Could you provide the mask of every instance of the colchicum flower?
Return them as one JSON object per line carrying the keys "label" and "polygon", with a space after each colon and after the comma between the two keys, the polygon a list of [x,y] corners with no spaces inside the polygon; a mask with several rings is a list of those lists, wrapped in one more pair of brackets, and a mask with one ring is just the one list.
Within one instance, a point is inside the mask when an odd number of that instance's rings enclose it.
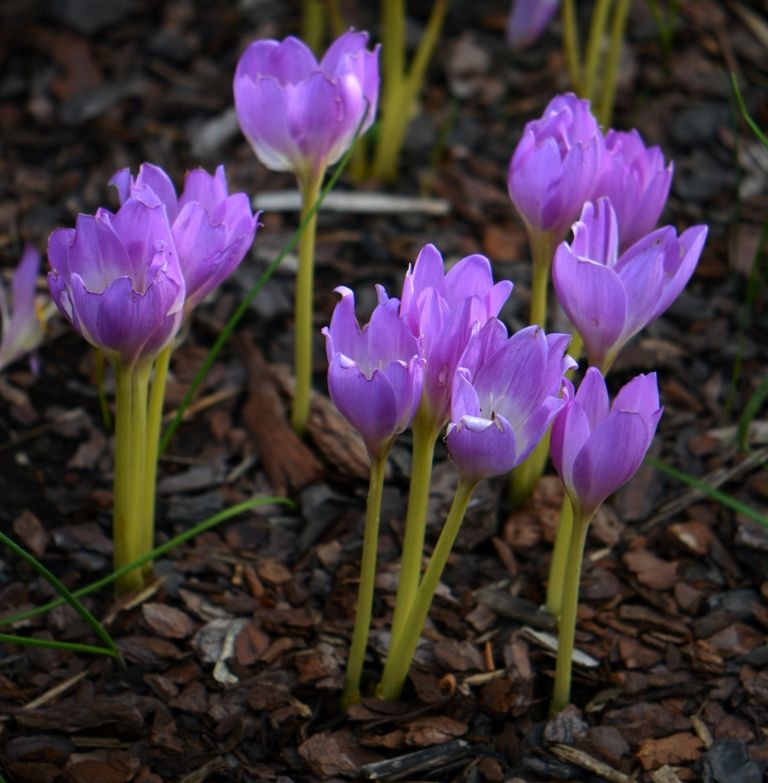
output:
{"label": "colchicum flower", "polygon": [[371,458],[371,470],[366,513],[357,608],[345,680],[343,701],[347,706],[360,700],[360,684],[373,602],[380,511],[386,461],[395,437],[410,424],[418,408],[421,396],[424,360],[420,357],[418,342],[398,314],[398,299],[389,299],[379,285],[379,305],[374,309],[369,323],[362,330],[355,316],[353,292],[344,286],[335,289],[341,296],[332,316],[330,327],[324,329],[329,366],[328,383],[331,398],[339,410],[361,434]]}
{"label": "colchicum flower", "polygon": [[451,407],[451,422],[448,427],[446,441],[449,452],[464,480],[475,480],[509,472],[529,455],[546,432],[553,418],[563,405],[560,395],[564,373],[576,364],[565,352],[571,336],[563,334],[546,334],[539,326],[527,327],[507,339],[506,331],[501,323],[493,318],[474,339],[478,344],[480,356],[474,360],[475,371],[460,367],[455,375]]}
{"label": "colchicum flower", "polygon": [[59,228],[49,237],[48,254],[51,269],[48,280],[51,295],[58,308],[84,338],[126,367],[154,358],[174,337],[181,323],[185,292],[184,282],[171,229],[164,206],[153,192],[146,189],[127,200],[116,214],[100,208],[94,216],[78,214],[75,229]]}
{"label": "colchicum flower", "polygon": [[673,174],[673,163],[665,164],[663,154],[658,146],[646,147],[638,131],[621,132],[611,129],[606,133],[605,142],[606,148],[601,172],[590,200],[596,201],[601,197],[609,198],[616,214],[619,237],[619,248],[622,252],[651,232],[655,228],[668,197]]}
{"label": "colchicum flower", "polygon": [[367,51],[368,34],[363,32],[349,31],[334,41],[320,62],[303,42],[291,36],[282,41],[262,40],[251,43],[239,60],[234,79],[235,106],[240,125],[257,156],[266,167],[276,171],[292,171],[298,175],[311,176],[337,161],[349,147],[364,116],[363,131],[370,127],[375,118],[379,91],[378,48]]}
{"label": "colchicum flower", "polygon": [[621,389],[611,405],[603,376],[597,368],[590,366],[575,395],[571,383],[566,381],[565,404],[555,418],[551,433],[551,458],[565,486],[573,512],[572,523],[568,529],[566,557],[559,604],[558,647],[553,697],[550,712],[560,712],[570,700],[571,672],[577,617],[579,585],[585,544],[590,520],[604,500],[633,476],[640,466],[654,436],[661,414],[655,373],[637,376]]}
{"label": "colchicum flower", "polygon": [[335,290],[342,296],[334,311],[330,326],[323,329],[329,365],[328,383],[331,399],[344,416],[360,433],[372,457],[389,448],[395,436],[407,428],[416,412],[421,398],[424,360],[420,358],[418,342],[398,315],[398,299],[389,299],[379,286],[379,305],[374,309],[369,324],[361,328],[355,316],[353,291],[343,286]]}
{"label": "colchicum flower", "polygon": [[606,371],[626,342],[650,322],[659,316],[671,305],[693,274],[707,236],[707,227],[702,225],[689,228],[679,236],[673,227],[667,226],[649,234],[619,255],[617,216],[609,200],[601,199],[595,204],[588,202],[584,207],[580,220],[573,225],[574,238],[571,243],[563,242],[556,250],[553,268],[553,282],[559,302],[584,341],[590,364]]}
{"label": "colchicum flower", "polygon": [[2,321],[2,342],[0,342],[0,370],[37,348],[43,341],[45,316],[36,304],[36,282],[41,260],[40,255],[31,244],[27,244],[12,281],[10,302],[4,286],[0,282],[0,317]]}
{"label": "colchicum flower", "polygon": [[536,41],[541,35],[556,12],[560,4],[560,0],[514,0],[508,18],[506,32],[508,42],[514,49],[522,48]]}
{"label": "colchicum flower", "polygon": [[186,288],[185,310],[187,314],[230,274],[239,265],[253,242],[258,225],[259,214],[252,214],[248,196],[244,193],[229,194],[224,167],[219,165],[214,176],[199,168],[187,173],[182,193],[179,197],[171,180],[162,168],[146,163],[140,167],[137,177],[132,177],[129,169],[122,169],[113,176],[109,183],[116,186],[121,204],[149,189],[164,204],[171,227]]}
{"label": "colchicum flower", "polygon": [[574,508],[576,520],[588,520],[607,497],[632,477],[639,468],[652,441],[662,412],[659,402],[656,374],[638,375],[621,389],[610,406],[605,380],[597,368],[589,367],[575,395],[571,383],[566,384],[566,403],[555,419],[552,429],[551,442],[552,460],[563,481]]}
{"label": "colchicum flower", "polygon": [[424,407],[438,429],[446,422],[450,414],[450,398],[454,375],[459,362],[475,329],[480,328],[490,319],[496,317],[512,291],[513,284],[505,279],[494,285],[489,259],[481,255],[471,255],[461,259],[445,274],[442,257],[435,245],[427,244],[420,252],[413,266],[406,273],[399,312],[415,337],[419,338],[422,354],[426,360],[424,384]]}
{"label": "colchicum flower", "polygon": [[584,203],[592,194],[601,165],[605,146],[603,136],[591,111],[589,102],[570,93],[556,97],[548,104],[541,118],[527,123],[510,162],[508,174],[508,187],[510,198],[528,226],[529,231],[550,233],[558,240],[563,238],[578,215]]}

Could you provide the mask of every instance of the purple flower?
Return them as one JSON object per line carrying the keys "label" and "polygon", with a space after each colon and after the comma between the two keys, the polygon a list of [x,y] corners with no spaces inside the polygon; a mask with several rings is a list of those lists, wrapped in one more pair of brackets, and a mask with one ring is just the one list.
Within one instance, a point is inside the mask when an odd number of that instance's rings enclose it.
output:
{"label": "purple flower", "polygon": [[300,40],[290,36],[282,41],[261,40],[251,43],[239,60],[234,79],[235,106],[241,128],[261,162],[273,171],[292,171],[303,176],[315,176],[337,161],[349,147],[364,116],[363,131],[371,125],[375,117],[379,90],[378,49],[367,51],[368,33],[349,31],[334,41],[319,64],[310,49]]}
{"label": "purple flower", "polygon": [[183,190],[179,198],[171,180],[161,168],[147,163],[141,165],[137,177],[133,178],[127,168],[117,172],[109,182],[117,187],[120,203],[142,192],[150,191],[164,204],[171,227],[186,288],[185,312],[188,313],[231,273],[242,260],[253,242],[258,225],[258,214],[252,215],[248,196],[244,193],[229,194],[223,165],[218,166],[213,177],[200,168],[187,173]]}
{"label": "purple flower", "polygon": [[143,190],[127,200],[116,214],[100,208],[95,215],[78,215],[75,229],[60,228],[53,232],[48,242],[48,255],[51,268],[48,279],[51,296],[61,312],[90,343],[117,358],[124,367],[153,358],[173,339],[181,323],[185,290],[172,233],[164,207],[151,190]]}
{"label": "purple flower", "polygon": [[563,402],[560,396],[564,372],[576,365],[565,353],[570,337],[564,334],[546,334],[539,326],[527,327],[507,339],[506,330],[500,322],[493,318],[474,338],[481,355],[474,360],[474,371],[461,366],[454,376],[451,406],[451,421],[448,426],[446,441],[449,452],[463,479],[471,481],[508,472],[528,456],[543,436]]}
{"label": "purple flower", "polygon": [[474,330],[496,316],[511,293],[512,282],[504,280],[494,285],[489,259],[481,255],[469,255],[458,262],[445,274],[442,257],[435,245],[427,244],[420,252],[413,266],[408,269],[404,282],[400,307],[400,314],[414,335],[419,339],[422,356],[426,359],[424,383],[424,404],[436,427],[440,427],[447,421],[450,411],[450,396],[454,373]]}
{"label": "purple flower", "polygon": [[665,165],[663,154],[658,146],[646,148],[638,131],[621,132],[610,129],[605,136],[606,148],[601,172],[591,198],[592,202],[603,196],[608,197],[616,213],[618,226],[620,251],[625,250],[654,229],[667,200],[673,174],[673,163]]}
{"label": "purple flower", "polygon": [[556,250],[553,268],[553,282],[559,302],[584,341],[590,364],[606,369],[626,342],[646,325],[664,312],[679,294],[690,278],[697,264],[707,233],[707,226],[695,226],[678,235],[672,226],[655,230],[619,256],[617,220],[610,202],[604,198],[595,203],[585,203],[580,220],[573,227],[574,237],[571,243],[563,242]]}
{"label": "purple flower", "polygon": [[551,457],[574,506],[575,518],[588,521],[604,500],[634,475],[640,466],[653,438],[662,410],[659,404],[656,374],[638,375],[621,389],[610,407],[608,394],[603,376],[596,368],[590,366],[575,395],[570,381],[566,383],[567,402],[555,419],[551,435]]}
{"label": "purple flower", "polygon": [[548,104],[541,118],[527,123],[510,163],[508,175],[508,190],[513,203],[531,231],[550,233],[558,239],[563,238],[592,192],[602,163],[604,140],[597,123],[590,110],[590,103],[570,93],[556,97]]}
{"label": "purple flower", "polygon": [[509,44],[514,48],[522,48],[538,39],[547,26],[560,5],[560,0],[513,0],[507,23],[506,33]]}
{"label": "purple flower", "polygon": [[419,356],[418,342],[398,315],[398,299],[388,299],[382,288],[378,286],[379,304],[374,310],[369,323],[362,330],[355,316],[353,291],[343,286],[335,290],[342,296],[333,313],[330,326],[323,329],[329,366],[328,383],[331,399],[344,416],[360,433],[371,455],[376,456],[389,447],[394,437],[408,427],[418,407],[421,397],[424,361]]}
{"label": "purple flower", "polygon": [[31,244],[27,244],[18,266],[14,274],[11,286],[11,298],[10,302],[4,287],[0,282],[0,316],[2,320],[2,341],[0,345],[0,370],[41,345],[44,335],[44,317],[36,306],[36,282],[41,260],[40,255]]}

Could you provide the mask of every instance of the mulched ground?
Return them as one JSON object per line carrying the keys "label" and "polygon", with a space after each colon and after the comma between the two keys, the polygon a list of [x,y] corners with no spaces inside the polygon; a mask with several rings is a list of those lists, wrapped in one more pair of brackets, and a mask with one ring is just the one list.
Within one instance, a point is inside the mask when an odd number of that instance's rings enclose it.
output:
{"label": "mulched ground", "polygon": [[[292,265],[290,257],[251,309],[213,370],[191,415],[161,462],[158,505],[161,541],[253,494],[289,494],[299,506],[262,508],[208,533],[157,564],[158,581],[134,600],[116,605],[107,590],[86,600],[119,642],[128,664],[39,649],[0,647],[0,770],[8,783],[134,783],[348,779],[468,781],[553,780],[758,783],[768,760],[768,531],[646,468],[603,509],[591,528],[581,595],[573,706],[549,723],[546,714],[552,683],[551,619],[539,610],[562,490],[550,475],[523,511],[509,513],[500,481],[479,490],[440,590],[402,703],[366,701],[342,714],[338,700],[355,602],[367,468],[363,449],[323,395],[323,351],[318,333],[317,395],[307,445],[293,439],[283,417],[290,386]],[[258,195],[293,184],[261,168],[237,130],[231,108],[231,75],[248,39],[294,33],[299,3],[96,0],[8,0],[0,8],[0,250],[8,268],[20,257],[22,238],[43,246],[50,231],[114,198],[105,184],[116,168],[149,160],[165,166],[180,181],[186,167],[226,162],[231,186]],[[768,129],[768,31],[759,0],[685,3],[674,40],[666,56],[644,3],[634,3],[614,125],[637,128],[675,160],[676,173],[666,218],[681,227],[707,221],[711,234],[695,278],[675,305],[624,352],[612,378],[615,386],[638,371],[659,370],[665,413],[652,453],[668,464],[703,478],[764,513],[768,512],[768,428],[758,420],[746,454],[734,447],[735,423],[767,369],[765,289],[747,306],[746,284],[768,207],[766,152],[742,129],[731,105],[727,70],[735,70],[757,122]],[[506,2],[455,2],[405,154],[404,177],[391,192],[445,199],[448,215],[323,213],[318,237],[317,327],[328,321],[338,283],[355,287],[362,310],[374,306],[374,281],[396,293],[406,265],[429,240],[449,258],[484,251],[517,286],[504,316],[514,329],[524,324],[530,275],[525,236],[506,195],[506,166],[523,124],[566,86],[556,24],[536,48],[514,56],[502,40]],[[56,320],[40,356],[39,376],[20,362],[0,377],[0,517],[2,525],[73,588],[109,572],[112,444],[101,423],[88,350],[66,325]],[[296,226],[296,213],[271,210],[243,268],[198,315],[174,359],[168,409],[175,408],[224,320]],[[364,676],[371,686],[379,675],[394,596],[410,459],[406,436],[394,448],[385,495],[374,633]],[[0,553],[0,611],[39,605],[51,590],[10,555]],[[14,628],[35,637],[94,642],[87,627],[66,608]],[[442,451],[435,475],[428,541],[433,544],[451,498],[454,475]],[[373,30],[370,11],[346,7],[347,18]],[[417,36],[429,3],[419,3],[408,30]]]}

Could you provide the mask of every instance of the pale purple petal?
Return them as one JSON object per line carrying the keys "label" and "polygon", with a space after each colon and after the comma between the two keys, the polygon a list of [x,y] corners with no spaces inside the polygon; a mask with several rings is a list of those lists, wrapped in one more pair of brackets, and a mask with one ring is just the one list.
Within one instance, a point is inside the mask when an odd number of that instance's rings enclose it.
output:
{"label": "pale purple petal", "polygon": [[560,304],[584,341],[591,364],[600,366],[624,332],[628,303],[624,288],[618,275],[612,269],[585,258],[577,257],[565,242],[556,249],[552,272],[554,287]]}
{"label": "pale purple petal", "polygon": [[560,0],[513,0],[512,7],[508,19],[506,31],[508,43],[514,48],[521,48],[537,40],[549,23],[559,7]]}
{"label": "pale purple petal", "polygon": [[611,414],[594,428],[588,441],[573,462],[573,483],[577,490],[580,513],[589,519],[606,498],[632,477],[641,464],[652,438],[648,423],[640,413],[620,411]]}

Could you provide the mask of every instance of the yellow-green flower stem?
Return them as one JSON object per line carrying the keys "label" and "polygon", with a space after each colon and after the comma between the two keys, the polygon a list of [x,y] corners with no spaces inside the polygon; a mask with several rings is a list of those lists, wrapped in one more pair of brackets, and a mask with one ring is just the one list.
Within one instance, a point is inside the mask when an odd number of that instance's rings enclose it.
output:
{"label": "yellow-green flower stem", "polygon": [[536,486],[545,468],[549,456],[550,440],[550,429],[548,429],[540,441],[527,458],[510,472],[509,499],[510,506],[514,509],[522,508]]}
{"label": "yellow-green flower stem", "polygon": [[383,66],[384,84],[389,83],[382,105],[382,119],[372,169],[373,177],[381,181],[393,181],[397,178],[400,153],[411,114],[411,108],[422,88],[427,67],[439,40],[450,0],[434,0],[427,25],[407,74],[405,72],[405,0],[386,0],[382,5],[383,45]]}
{"label": "yellow-green flower stem", "polygon": [[546,328],[549,277],[554,253],[558,238],[550,232],[538,231],[529,227],[528,234],[532,257],[533,272],[531,292],[530,323]]}
{"label": "yellow-green flower stem", "polygon": [[316,55],[319,55],[323,44],[325,29],[325,10],[323,6],[322,0],[303,0],[302,7],[302,17],[301,38]]}
{"label": "yellow-green flower stem", "polygon": [[[308,220],[299,240],[298,257],[298,270],[296,282],[294,329],[295,335],[294,368],[296,379],[291,419],[293,428],[297,434],[303,435],[306,428],[309,412],[312,372],[313,304],[314,282],[314,262],[317,216],[316,211]],[[304,222],[318,197],[325,169],[297,178],[302,200],[300,222]]]}
{"label": "yellow-green flower stem", "polygon": [[346,672],[342,702],[345,707],[360,701],[360,684],[372,613],[376,571],[380,513],[385,468],[389,446],[377,456],[371,458],[371,469],[366,511],[359,587],[354,626]]}
{"label": "yellow-green flower stem", "polygon": [[548,612],[557,619],[561,616],[563,597],[563,589],[573,530],[573,507],[567,494],[562,502],[549,573],[546,604]]}
{"label": "yellow-green flower stem", "polygon": [[[157,467],[158,461],[163,409],[170,359],[173,347],[172,343],[162,350],[155,360],[154,371],[149,393],[149,402],[146,441],[146,455],[144,464],[143,507],[142,544],[142,553],[150,551],[154,547],[155,529],[155,514]],[[146,579],[150,578],[153,570],[152,563],[148,562],[143,569],[143,574]]]}
{"label": "yellow-green flower stem", "polygon": [[423,403],[412,424],[413,437],[411,475],[399,579],[392,625],[390,647],[394,646],[401,634],[418,590],[424,549],[425,531],[435,445],[440,431],[426,411]]}
{"label": "yellow-green flower stem", "polygon": [[590,519],[576,518],[567,557],[563,590],[562,609],[558,626],[558,647],[553,697],[550,708],[550,715],[558,714],[569,702],[570,698],[572,663],[577,615],[580,579],[585,542]]}
{"label": "yellow-green flower stem", "polygon": [[94,348],[95,354],[94,378],[97,389],[100,411],[104,428],[108,431],[112,429],[112,418],[108,401],[105,389],[105,370],[106,358],[104,352],[98,348]]}
{"label": "yellow-green flower stem", "polygon": [[605,33],[612,0],[597,0],[592,15],[585,57],[583,82],[581,96],[592,101],[596,95],[596,80],[602,45]]}
{"label": "yellow-green flower stem", "polygon": [[573,89],[576,93],[581,94],[581,61],[578,27],[575,10],[575,0],[564,0],[562,8],[563,42],[566,64]]}
{"label": "yellow-green flower stem", "polygon": [[384,700],[393,701],[399,698],[439,581],[457,536],[466,511],[477,482],[460,478],[449,513],[432,555],[416,596],[401,633],[397,638],[393,637],[381,681],[377,690],[377,695]]}
{"label": "yellow-green flower stem", "polygon": [[603,128],[608,128],[611,123],[615,99],[615,94],[622,48],[629,8],[629,0],[619,0],[614,10],[611,27],[609,48],[603,69],[604,76],[597,111],[597,118]]}
{"label": "yellow-green flower stem", "polygon": [[[143,529],[144,463],[146,452],[147,401],[151,362],[147,361],[128,367],[117,364],[116,373],[116,408],[113,543],[115,570],[145,554]],[[116,582],[116,593],[122,593],[137,590],[143,585],[142,570],[133,570]]]}

